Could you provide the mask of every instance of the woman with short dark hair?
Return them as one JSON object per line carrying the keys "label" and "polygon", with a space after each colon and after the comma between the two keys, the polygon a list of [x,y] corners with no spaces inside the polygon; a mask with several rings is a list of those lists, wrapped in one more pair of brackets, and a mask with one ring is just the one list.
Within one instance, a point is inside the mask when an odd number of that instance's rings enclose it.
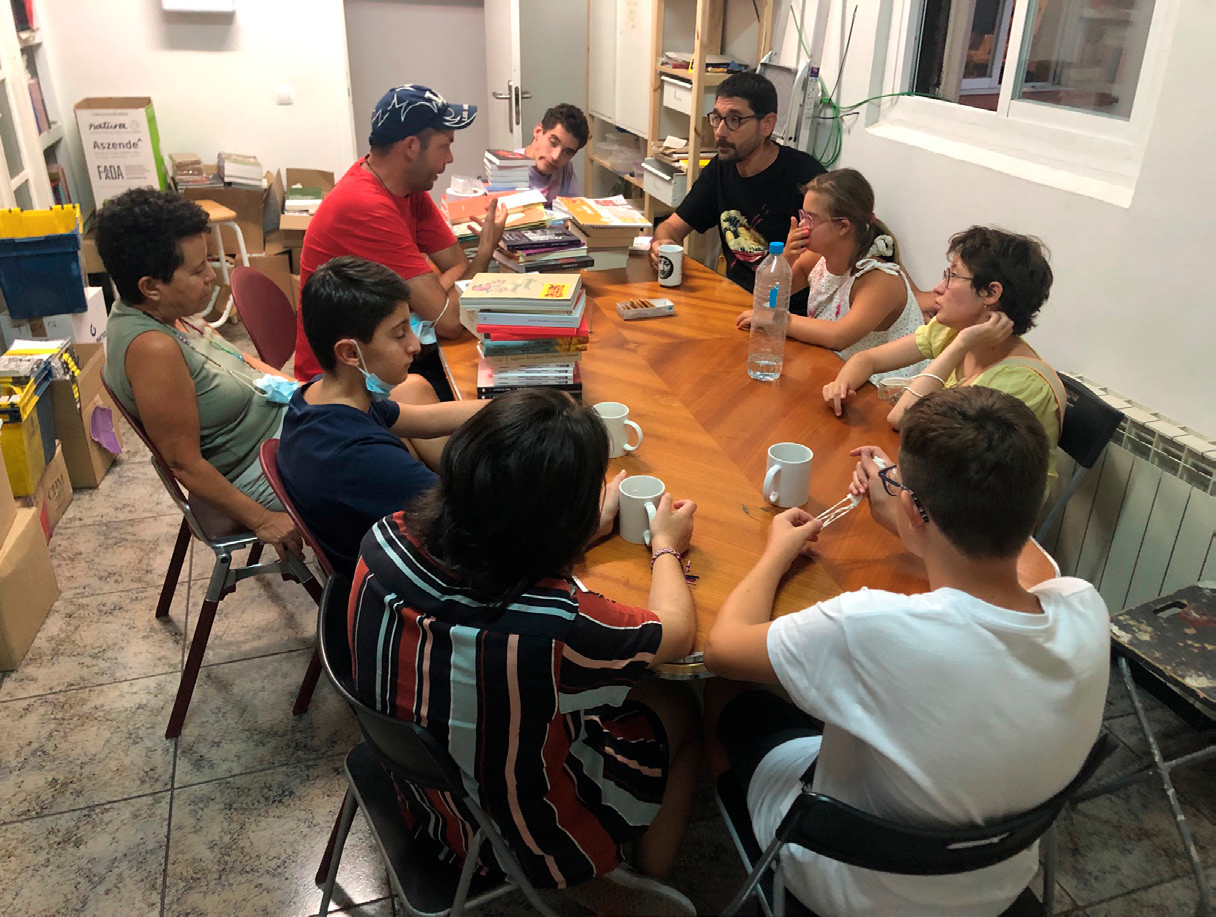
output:
{"label": "woman with short dark hair", "polygon": [[[912,334],[852,356],[831,383],[823,387],[823,397],[839,417],[843,402],[874,374],[907,367],[927,358],[930,364],[911,379],[887,418],[897,430],[908,407],[929,393],[958,385],[981,385],[1001,390],[1023,401],[1041,421],[1053,451],[1060,435],[1066,396],[1057,374],[1021,337],[1030,329],[1051,288],[1053,276],[1043,244],[1036,238],[990,227],[974,226],[953,236],[948,247],[949,264],[934,292],[938,312],[932,320]],[[1057,475],[1053,464],[1049,471],[1048,492]]]}
{"label": "woman with short dark hair", "polygon": [[[579,886],[574,895],[601,913],[693,913],[686,898],[646,876],[620,868],[625,844],[636,840],[636,867],[660,879],[670,868],[687,820],[700,762],[696,699],[670,682],[641,681],[651,667],[689,654],[695,633],[694,605],[681,560],[690,545],[695,504],[663,496],[651,524],[652,577],[648,609],[619,605],[583,589],[571,575],[589,542],[610,533],[617,512],[620,475],[604,488],[610,442],[595,410],[556,390],[532,387],[497,397],[455,431],[442,455],[439,483],[409,509],[376,523],[364,539],[351,594],[349,622],[356,692],[380,711],[425,725],[447,748],[533,882],[541,887]],[[398,782],[407,818],[420,842],[446,861],[462,862],[477,823],[446,796]],[[483,847],[481,870],[496,870],[491,851]]]}

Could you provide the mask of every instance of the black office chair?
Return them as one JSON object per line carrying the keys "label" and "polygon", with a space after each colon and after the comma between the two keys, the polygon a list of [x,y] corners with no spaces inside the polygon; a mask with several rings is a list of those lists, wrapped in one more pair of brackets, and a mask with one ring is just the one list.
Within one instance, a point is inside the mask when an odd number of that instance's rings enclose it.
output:
{"label": "black office chair", "polygon": [[1042,542],[1057,522],[1084,475],[1098,460],[1123,418],[1122,412],[1104,402],[1085,385],[1066,376],[1060,375],[1067,395],[1067,402],[1058,447],[1075,461],[1076,465],[1060,494],[1036,532],[1036,539]]}
{"label": "black office chair", "polygon": [[[347,620],[350,581],[335,573],[326,584],[319,612],[318,637],[322,668],[357,716],[365,740],[352,750],[345,761],[349,787],[321,867],[328,863],[320,914],[327,914],[346,837],[357,809],[362,808],[386,864],[394,892],[414,917],[459,916],[466,905],[480,905],[518,888],[543,916],[555,917],[554,912],[543,903],[489,817],[467,791],[459,770],[449,754],[423,727],[376,712],[353,695]],[[410,784],[445,791],[464,804],[476,820],[479,828],[468,846],[469,852],[462,870],[446,863],[417,845],[405,821],[389,772]],[[476,876],[474,867],[483,844],[489,842],[498,862],[509,875],[505,878]]]}
{"label": "black office chair", "polygon": [[[947,875],[973,871],[1005,861],[1030,846],[1049,829],[1063,807],[1114,750],[1114,741],[1104,732],[1097,738],[1077,776],[1058,794],[1032,810],[988,826],[953,829],[920,828],[893,823],[811,790],[808,779],[780,824],[774,838],[762,854],[755,838],[743,789],[733,771],[726,771],[717,781],[716,794],[720,809],[749,874],[742,888],[723,912],[727,916],[735,914],[749,896],[755,893],[766,917],[790,915],[815,916],[799,901],[786,895],[779,868],[766,875],[782,846],[791,842],[834,860],[867,869],[905,875]],[[1048,837],[1044,871],[1044,898],[1042,906],[1028,888],[1001,917],[1030,917],[1052,912],[1054,887],[1054,838]]]}

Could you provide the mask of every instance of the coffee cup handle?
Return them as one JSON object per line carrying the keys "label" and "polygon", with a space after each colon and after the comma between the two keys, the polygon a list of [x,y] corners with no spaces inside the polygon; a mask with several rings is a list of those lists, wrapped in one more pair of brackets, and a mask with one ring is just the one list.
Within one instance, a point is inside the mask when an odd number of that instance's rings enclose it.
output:
{"label": "coffee cup handle", "polygon": [[650,502],[645,502],[644,507],[648,519],[647,528],[643,533],[644,543],[649,547],[651,543],[651,526],[656,513],[656,509],[654,504]]}
{"label": "coffee cup handle", "polygon": [[781,469],[781,465],[773,465],[768,470],[765,478],[763,490],[766,497],[770,503],[777,504],[779,497],[779,493],[775,490],[776,480]]}
{"label": "coffee cup handle", "polygon": [[625,420],[624,424],[634,430],[637,434],[637,442],[631,445],[626,442],[623,446],[624,451],[631,452],[637,449],[641,444],[643,437],[643,433],[641,428],[636,422],[629,420]]}

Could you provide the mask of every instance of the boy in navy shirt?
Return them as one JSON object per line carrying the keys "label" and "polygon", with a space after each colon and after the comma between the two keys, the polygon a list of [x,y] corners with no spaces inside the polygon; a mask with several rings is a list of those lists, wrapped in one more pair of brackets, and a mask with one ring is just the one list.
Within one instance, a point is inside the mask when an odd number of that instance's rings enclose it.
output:
{"label": "boy in navy shirt", "polygon": [[437,482],[434,472],[408,449],[403,438],[418,438],[421,456],[437,462],[444,438],[481,407],[480,402],[408,403],[434,401],[436,397],[421,377],[406,377],[420,344],[410,325],[409,288],[391,269],[359,257],[343,256],[332,259],[312,274],[301,292],[305,334],[323,372],[294,393],[283,423],[278,468],[289,496],[337,572],[352,577],[362,537],[378,519],[398,511]]}

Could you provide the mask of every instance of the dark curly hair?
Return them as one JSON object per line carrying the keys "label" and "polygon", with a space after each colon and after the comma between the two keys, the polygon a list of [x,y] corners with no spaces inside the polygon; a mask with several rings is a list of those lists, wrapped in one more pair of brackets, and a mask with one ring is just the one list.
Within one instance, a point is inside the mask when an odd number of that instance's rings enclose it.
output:
{"label": "dark curly hair", "polygon": [[562,103],[548,109],[544,114],[541,123],[542,130],[548,132],[560,123],[563,127],[578,143],[580,149],[587,144],[589,137],[589,125],[586,117],[581,109],[569,103]]}
{"label": "dark curly hair", "polygon": [[997,308],[1013,321],[1013,334],[1023,335],[1034,326],[1037,314],[1048,296],[1053,280],[1046,247],[1037,238],[992,227],[973,226],[951,237],[947,256],[957,256],[966,266],[972,276],[971,285],[976,292],[982,294],[996,281],[1003,285]]}
{"label": "dark curly hair", "polygon": [[97,246],[99,254],[122,299],[130,305],[139,305],[145,300],[138,283],[144,277],[152,277],[168,283],[183,262],[180,240],[205,233],[209,218],[201,206],[177,193],[148,188],[127,190],[106,202],[97,215]]}
{"label": "dark curly hair", "polygon": [[608,463],[609,439],[602,421],[593,408],[553,388],[526,388],[500,395],[457,429],[442,452],[439,484],[405,510],[406,524],[428,553],[454,573],[461,583],[487,604],[509,603],[543,577],[566,575],[580,558],[598,526],[602,491]]}

